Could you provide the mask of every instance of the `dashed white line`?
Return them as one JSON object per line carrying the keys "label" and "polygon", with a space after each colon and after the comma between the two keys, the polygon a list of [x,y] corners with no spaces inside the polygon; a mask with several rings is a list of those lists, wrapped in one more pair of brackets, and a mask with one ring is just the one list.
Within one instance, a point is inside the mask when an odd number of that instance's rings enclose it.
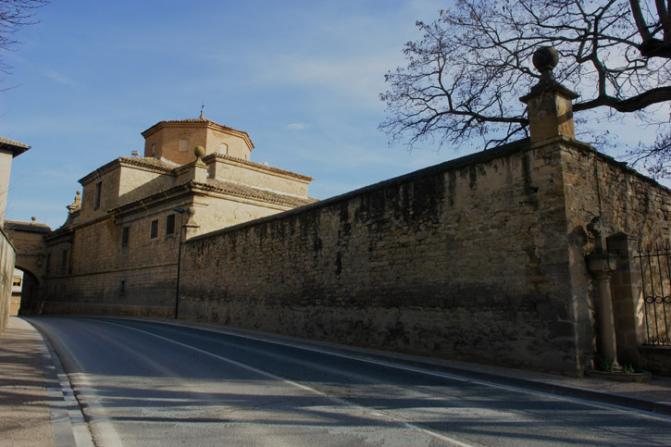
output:
{"label": "dashed white line", "polygon": [[165,341],[219,360],[273,380],[282,382],[295,387],[323,397],[333,402],[366,411],[371,414],[383,419],[390,420],[406,428],[418,431],[434,438],[448,443],[456,447],[477,447],[477,444],[469,444],[442,434],[427,429],[391,416],[380,411],[356,404],[340,398],[329,395],[314,388],[257,368],[199,348],[188,344],[184,343],[147,331],[133,327],[104,320],[101,320],[106,323],[143,333]]}

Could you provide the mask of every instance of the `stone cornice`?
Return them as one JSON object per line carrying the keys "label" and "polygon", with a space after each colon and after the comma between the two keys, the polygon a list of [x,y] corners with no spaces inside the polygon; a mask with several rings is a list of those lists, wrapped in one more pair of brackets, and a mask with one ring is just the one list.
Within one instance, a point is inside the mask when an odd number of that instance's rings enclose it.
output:
{"label": "stone cornice", "polygon": [[274,175],[301,181],[305,183],[309,183],[312,181],[312,177],[307,176],[278,168],[272,167],[231,156],[218,153],[213,153],[203,157],[203,161],[208,164],[214,161],[241,166],[265,173],[273,174]]}
{"label": "stone cornice", "polygon": [[79,180],[79,183],[84,186],[93,180],[122,166],[163,174],[170,174],[174,167],[168,166],[159,160],[146,158],[144,157],[120,157],[109,162],[88,174]]}
{"label": "stone cornice", "polygon": [[212,192],[233,196],[245,199],[274,204],[287,207],[293,207],[305,205],[313,202],[313,199],[303,199],[295,197],[267,191],[233,183],[227,182],[206,183],[192,182],[192,185],[195,191]]}

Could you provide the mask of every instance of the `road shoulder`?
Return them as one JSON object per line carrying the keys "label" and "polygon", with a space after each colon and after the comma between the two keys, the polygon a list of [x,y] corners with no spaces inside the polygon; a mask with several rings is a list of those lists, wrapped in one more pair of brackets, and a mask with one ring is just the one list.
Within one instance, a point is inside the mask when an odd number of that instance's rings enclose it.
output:
{"label": "road shoulder", "polygon": [[23,319],[12,317],[6,329],[0,336],[0,432],[2,436],[3,446],[18,447],[60,447],[78,445],[73,434],[69,413],[72,408],[66,401],[60,378],[65,377],[58,361],[53,355],[43,337],[33,326]]}

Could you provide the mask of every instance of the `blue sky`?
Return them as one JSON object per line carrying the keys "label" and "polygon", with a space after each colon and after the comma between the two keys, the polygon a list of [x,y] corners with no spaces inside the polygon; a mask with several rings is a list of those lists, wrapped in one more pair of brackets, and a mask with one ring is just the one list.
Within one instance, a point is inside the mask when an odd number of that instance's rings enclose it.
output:
{"label": "blue sky", "polygon": [[384,118],[384,107],[377,97],[384,89],[384,72],[403,63],[402,49],[404,42],[421,37],[413,25],[417,19],[431,20],[447,2],[434,0],[244,1],[93,1],[55,0],[38,12],[39,24],[22,29],[16,37],[22,44],[5,56],[13,71],[0,82],[8,90],[0,93],[0,135],[26,142],[32,149],[14,161],[7,218],[26,220],[33,216],[55,228],[62,224],[81,177],[102,164],[144,146],[140,132],[161,120],[196,117],[203,102],[207,118],[249,132],[256,146],[252,160],[314,176],[310,195],[321,199],[464,154],[468,148],[459,151],[421,146],[410,153],[404,145],[388,145],[386,136],[376,127]]}

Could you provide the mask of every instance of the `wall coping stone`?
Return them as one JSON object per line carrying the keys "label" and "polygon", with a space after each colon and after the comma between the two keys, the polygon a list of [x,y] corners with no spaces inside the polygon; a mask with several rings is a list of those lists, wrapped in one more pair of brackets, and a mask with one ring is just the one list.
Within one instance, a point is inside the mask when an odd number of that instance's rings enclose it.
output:
{"label": "wall coping stone", "polygon": [[484,163],[531,149],[530,140],[525,138],[490,149],[450,160],[442,163],[417,170],[409,173],[379,182],[320,201],[286,211],[217,230],[190,238],[184,243],[189,243],[248,227],[283,219],[284,218],[311,210],[323,208],[338,203],[343,202],[367,192],[379,190],[390,186],[397,185],[428,175],[437,174],[447,171],[463,168],[480,163]]}

